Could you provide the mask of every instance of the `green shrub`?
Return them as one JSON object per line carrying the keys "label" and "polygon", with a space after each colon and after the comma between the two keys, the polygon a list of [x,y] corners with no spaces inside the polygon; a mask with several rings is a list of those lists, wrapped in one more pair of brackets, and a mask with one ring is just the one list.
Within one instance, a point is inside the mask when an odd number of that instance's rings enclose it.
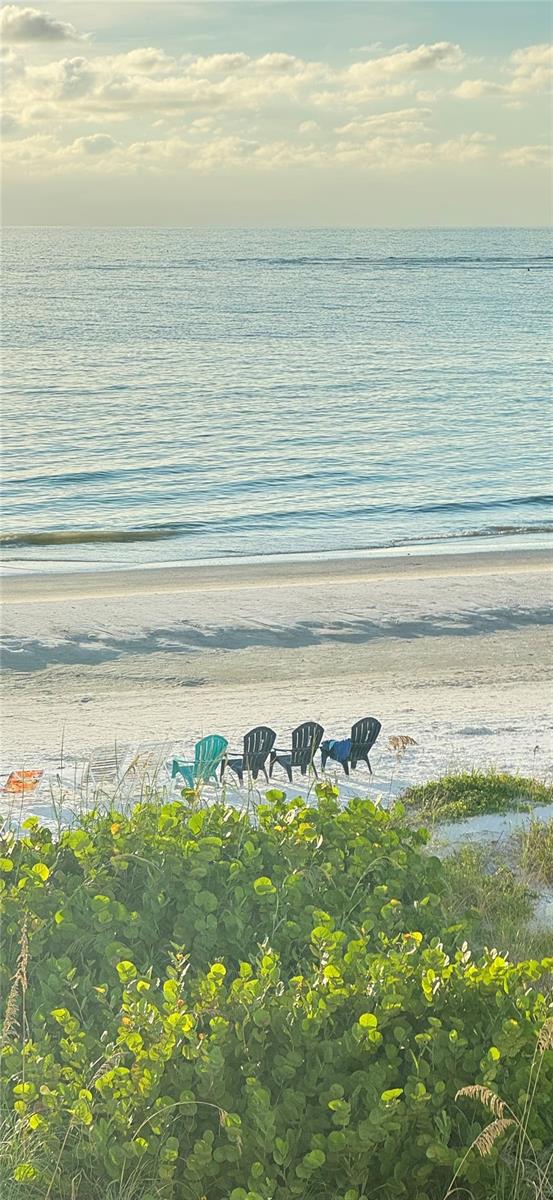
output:
{"label": "green shrub", "polygon": [[[198,811],[183,803],[139,805],[130,816],[94,814],[56,840],[32,818],[22,838],[6,838],[0,847],[4,938],[2,1091],[7,1125],[3,1194],[67,1200],[293,1200],[359,1200],[363,1197],[441,1199],[455,1171],[476,1200],[488,1197],[506,1139],[498,1138],[485,1160],[468,1149],[486,1122],[485,1114],[455,1096],[460,1087],[481,1083],[515,1105],[525,1093],[539,1031],[551,1010],[538,985],[553,960],[512,965],[493,952],[473,962],[461,922],[447,929],[441,899],[445,884],[441,863],[424,853],[425,833],[405,827],[400,806],[390,815],[364,799],[339,807],[336,790],[325,786],[312,806],[271,791],[255,818],[220,805]],[[532,1103],[527,1133],[539,1155],[550,1142],[553,1049],[541,1055],[541,1082]]]}
{"label": "green shrub", "polygon": [[538,804],[553,804],[553,787],[531,778],[491,770],[483,772],[475,770],[468,772],[451,774],[434,781],[408,788],[401,797],[402,802],[416,810],[417,817],[423,820],[439,822],[462,820],[472,816],[490,813],[498,813],[520,809],[527,810]]}

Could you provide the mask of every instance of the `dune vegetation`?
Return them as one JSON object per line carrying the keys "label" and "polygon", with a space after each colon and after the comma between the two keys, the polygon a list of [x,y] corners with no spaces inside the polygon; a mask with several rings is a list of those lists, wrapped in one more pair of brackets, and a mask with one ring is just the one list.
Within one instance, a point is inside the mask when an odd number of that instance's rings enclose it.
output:
{"label": "dune vegetation", "polygon": [[489,813],[499,813],[516,810],[530,810],[536,805],[553,804],[553,785],[531,777],[515,775],[490,769],[486,771],[473,770],[449,774],[423,784],[410,787],[402,794],[402,800],[408,808],[414,810],[420,819],[429,822],[455,821]]}
{"label": "dune vegetation", "polygon": [[[553,1139],[553,952],[513,962],[507,945],[482,942],[481,893],[456,895],[464,864],[442,862],[427,849],[428,835],[407,821],[402,803],[387,812],[366,798],[340,804],[337,790],[325,783],[309,801],[271,790],[252,814],[218,802],[206,807],[189,800],[139,803],[132,811],[95,811],[56,835],[31,817],[17,834],[5,834],[0,845],[0,887],[3,915],[1,1196],[48,1200],[384,1200],[438,1200],[452,1196],[486,1200],[551,1200]],[[503,879],[503,895],[527,915],[526,898]]]}

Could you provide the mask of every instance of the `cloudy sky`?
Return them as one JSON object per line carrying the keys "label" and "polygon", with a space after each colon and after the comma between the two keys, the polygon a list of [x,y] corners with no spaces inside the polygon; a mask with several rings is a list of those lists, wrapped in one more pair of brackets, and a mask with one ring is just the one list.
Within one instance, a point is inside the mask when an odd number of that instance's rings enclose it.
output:
{"label": "cloudy sky", "polygon": [[549,4],[540,0],[408,0],[276,0],[183,3],[158,0],[104,3],[78,0],[39,7],[10,3],[1,9],[4,68],[4,221],[35,224],[418,225],[545,224],[549,217],[548,170],[551,138],[547,94],[552,58]]}

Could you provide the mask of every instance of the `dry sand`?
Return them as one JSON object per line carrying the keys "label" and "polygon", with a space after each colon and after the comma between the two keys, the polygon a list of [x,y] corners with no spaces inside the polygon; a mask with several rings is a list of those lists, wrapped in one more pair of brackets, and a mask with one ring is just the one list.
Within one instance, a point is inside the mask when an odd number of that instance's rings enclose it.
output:
{"label": "dry sand", "polygon": [[408,733],[419,743],[413,756],[399,769],[411,778],[426,778],[453,765],[495,765],[543,774],[552,771],[551,714],[551,645],[552,595],[550,563],[544,551],[342,558],[324,561],[13,576],[3,580],[2,772],[55,760],[63,740],[66,752],[80,754],[97,745],[171,739],[190,749],[198,734],[219,731],[236,745],[250,725],[268,722],[282,737],[308,716],[321,721],[330,736],[345,736],[356,717],[373,713],[384,723],[374,756],[375,786],[385,786],[395,765],[385,746],[389,734]]}

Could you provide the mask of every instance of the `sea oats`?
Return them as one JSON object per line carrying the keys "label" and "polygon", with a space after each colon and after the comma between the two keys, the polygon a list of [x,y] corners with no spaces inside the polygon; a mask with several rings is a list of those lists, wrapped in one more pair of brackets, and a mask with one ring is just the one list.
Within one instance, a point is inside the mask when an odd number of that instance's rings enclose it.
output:
{"label": "sea oats", "polygon": [[539,1033],[537,1045],[538,1051],[543,1054],[548,1049],[553,1049],[553,1017],[551,1017],[546,1020]]}
{"label": "sea oats", "polygon": [[464,1096],[479,1100],[482,1104],[492,1112],[495,1117],[499,1118],[503,1118],[505,1110],[505,1105],[498,1095],[489,1088],[483,1085],[477,1084],[473,1084],[462,1088],[457,1091],[455,1099]]}
{"label": "sea oats", "polygon": [[18,1016],[18,995],[20,991],[24,998],[27,987],[27,969],[29,953],[27,925],[27,918],[25,917],[21,930],[20,947],[16,968],[8,996],[2,1029],[2,1045],[16,1032],[19,1025]]}
{"label": "sea oats", "polygon": [[510,1127],[517,1123],[512,1119],[496,1119],[482,1131],[475,1140],[473,1144],[474,1148],[477,1149],[481,1156],[485,1157],[489,1155],[497,1139]]}

